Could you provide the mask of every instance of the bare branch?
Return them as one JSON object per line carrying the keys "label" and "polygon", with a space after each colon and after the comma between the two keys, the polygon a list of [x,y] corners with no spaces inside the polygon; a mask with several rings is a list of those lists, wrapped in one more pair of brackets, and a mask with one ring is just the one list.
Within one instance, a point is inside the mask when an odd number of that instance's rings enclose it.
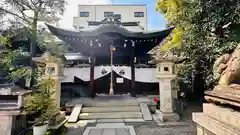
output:
{"label": "bare branch", "polygon": [[18,18],[23,20],[24,21],[28,23],[30,23],[29,20],[28,20],[24,17],[23,17],[18,14],[12,12],[0,7],[0,11],[2,11],[6,13],[7,14],[13,15],[14,16]]}

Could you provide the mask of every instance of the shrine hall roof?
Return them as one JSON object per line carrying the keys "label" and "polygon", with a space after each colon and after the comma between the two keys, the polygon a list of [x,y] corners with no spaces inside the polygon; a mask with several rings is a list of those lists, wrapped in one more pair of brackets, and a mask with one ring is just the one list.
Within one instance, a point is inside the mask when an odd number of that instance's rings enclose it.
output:
{"label": "shrine hall roof", "polygon": [[164,36],[168,36],[172,30],[173,28],[169,28],[165,30],[161,31],[155,31],[149,32],[151,31],[136,32],[130,31],[122,26],[123,25],[115,24],[102,24],[97,27],[93,29],[84,29],[79,31],[62,29],[63,28],[58,28],[48,24],[46,24],[46,25],[52,33],[58,36],[68,36],[87,37],[95,37],[105,33],[117,33],[121,34],[126,37],[131,38],[151,38]]}
{"label": "shrine hall roof", "polygon": [[74,31],[55,27],[51,25],[46,24],[50,31],[60,39],[72,46],[73,49],[77,52],[79,52],[86,56],[90,55],[91,51],[94,51],[94,56],[109,56],[109,48],[112,43],[116,49],[115,56],[130,56],[133,50],[136,57],[140,57],[148,55],[147,53],[153,48],[160,44],[161,41],[169,35],[174,28],[169,28],[165,30],[161,31],[147,32],[137,32],[131,31],[127,29],[120,24],[113,24],[115,23],[109,24],[102,24],[90,30],[86,30]]}

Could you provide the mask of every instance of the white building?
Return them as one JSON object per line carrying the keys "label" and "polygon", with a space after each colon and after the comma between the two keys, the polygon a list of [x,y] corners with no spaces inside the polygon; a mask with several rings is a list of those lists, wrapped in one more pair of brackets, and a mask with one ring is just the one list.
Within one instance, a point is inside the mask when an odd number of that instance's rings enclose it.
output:
{"label": "white building", "polygon": [[88,21],[101,21],[107,17],[113,15],[118,17],[119,19],[120,17],[121,22],[137,22],[140,24],[137,26],[125,26],[128,30],[135,31],[143,31],[147,30],[147,6],[145,5],[79,5],[78,8],[78,16],[73,18],[73,27],[78,30],[85,28],[93,27],[97,27],[95,26],[89,26]]}

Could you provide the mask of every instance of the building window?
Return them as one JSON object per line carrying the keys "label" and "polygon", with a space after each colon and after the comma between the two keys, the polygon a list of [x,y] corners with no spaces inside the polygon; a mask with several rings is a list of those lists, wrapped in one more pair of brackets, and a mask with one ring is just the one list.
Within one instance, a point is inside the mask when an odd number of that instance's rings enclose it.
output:
{"label": "building window", "polygon": [[112,12],[104,12],[104,17],[109,17],[114,15],[114,13]]}
{"label": "building window", "polygon": [[134,12],[134,16],[137,17],[144,17],[144,12]]}
{"label": "building window", "polygon": [[80,17],[89,17],[89,12],[80,12]]}
{"label": "building window", "polygon": [[115,14],[115,18],[117,19],[121,19],[121,14]]}

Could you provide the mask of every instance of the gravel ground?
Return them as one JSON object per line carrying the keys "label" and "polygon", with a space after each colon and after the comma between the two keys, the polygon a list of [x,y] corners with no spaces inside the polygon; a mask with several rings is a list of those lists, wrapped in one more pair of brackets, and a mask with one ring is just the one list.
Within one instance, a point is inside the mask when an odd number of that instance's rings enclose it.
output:
{"label": "gravel ground", "polygon": [[184,111],[184,113],[179,117],[181,118],[180,122],[173,122],[163,123],[158,120],[155,121],[150,123],[140,125],[135,125],[135,130],[137,135],[196,135],[196,125],[192,120],[192,113],[195,112],[202,112],[202,104],[190,103],[188,103],[187,107]]}
{"label": "gravel ground", "polygon": [[195,124],[191,123],[188,123],[188,125],[176,125],[180,123],[177,123],[177,121],[174,125],[174,123],[168,124],[170,125],[166,124],[165,126],[161,125],[159,127],[158,123],[154,123],[153,121],[153,123],[145,125],[142,125],[134,126],[137,135],[196,135],[196,128]]}

